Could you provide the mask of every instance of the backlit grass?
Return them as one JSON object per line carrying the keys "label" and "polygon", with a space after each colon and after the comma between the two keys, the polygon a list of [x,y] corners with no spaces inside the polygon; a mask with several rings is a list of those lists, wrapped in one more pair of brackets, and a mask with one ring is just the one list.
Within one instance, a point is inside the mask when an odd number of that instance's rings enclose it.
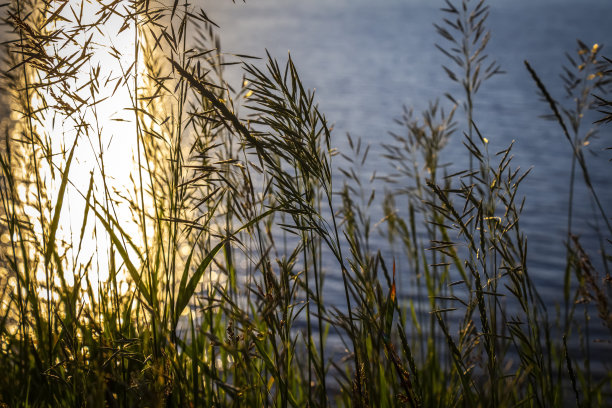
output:
{"label": "backlit grass", "polygon": [[[348,136],[349,151],[336,151],[336,136],[292,59],[281,65],[269,54],[260,59],[222,53],[216,25],[196,3],[169,1],[12,0],[1,8],[8,37],[3,47],[2,90],[9,112],[2,118],[0,164],[0,406],[148,406],[374,406],[599,406],[611,402],[612,371],[596,366],[580,348],[589,348],[589,317],[612,330],[609,265],[610,220],[591,180],[585,150],[593,133],[581,131],[585,113],[600,109],[595,129],[609,121],[610,61],[601,56],[602,46],[579,43],[563,72],[570,103],[555,101],[534,69],[526,65],[563,139],[571,145],[572,159],[563,293],[559,294],[559,309],[542,301],[528,271],[529,245],[520,223],[524,201],[519,186],[529,173],[512,166],[512,145],[498,152],[490,151],[488,136],[480,132],[474,107],[480,87],[503,69],[488,56],[488,7],[483,0],[444,1],[437,26],[442,69],[463,91],[431,104],[421,115],[407,109],[397,121],[403,128],[384,149],[389,176],[368,178],[362,168],[372,156],[366,143]],[[593,224],[601,237],[600,254],[584,247],[573,231],[574,186],[584,182],[594,203]],[[461,138],[469,167],[450,175],[438,159],[450,138]],[[342,299],[328,299],[324,284],[333,275],[342,282]],[[227,65],[238,65],[244,74],[243,83],[227,84],[224,74]],[[377,245],[381,233],[400,255],[391,260]],[[384,219],[371,219],[376,205],[384,209]],[[374,183],[384,183],[385,197],[376,196]],[[465,130],[455,119],[464,116]]]}

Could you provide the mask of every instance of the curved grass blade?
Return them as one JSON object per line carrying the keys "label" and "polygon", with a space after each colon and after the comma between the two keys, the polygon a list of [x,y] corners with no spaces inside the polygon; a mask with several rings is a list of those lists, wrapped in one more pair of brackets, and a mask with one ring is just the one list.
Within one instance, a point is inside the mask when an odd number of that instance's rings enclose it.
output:
{"label": "curved grass blade", "polygon": [[63,201],[66,189],[70,167],[74,154],[78,139],[78,136],[75,140],[66,163],[66,167],[63,173],[57,200],[54,208],[54,212],[48,238],[45,255],[45,265],[48,266],[55,247],[55,238],[59,223],[60,216],[63,205]]}
{"label": "curved grass blade", "polygon": [[186,285],[182,286],[186,280],[182,278],[176,305],[175,310],[175,317],[177,322],[179,317],[187,306],[193,294],[205,271],[221,248],[229,241],[234,238],[237,234],[253,225],[277,210],[277,208],[272,208],[259,215],[248,222],[231,234],[220,241],[207,255],[202,261]]}
{"label": "curved grass blade", "polygon": [[[125,264],[129,274],[137,286],[139,291],[142,293],[149,304],[149,306],[153,306],[153,301],[150,297],[149,291],[142,280],[139,272],[130,259],[130,257],[125,247],[109,223],[99,211],[92,205],[88,201],[87,205],[90,206],[106,230]],[[117,224],[117,227],[122,236],[126,238],[132,247],[138,252],[136,247],[122,229]]]}

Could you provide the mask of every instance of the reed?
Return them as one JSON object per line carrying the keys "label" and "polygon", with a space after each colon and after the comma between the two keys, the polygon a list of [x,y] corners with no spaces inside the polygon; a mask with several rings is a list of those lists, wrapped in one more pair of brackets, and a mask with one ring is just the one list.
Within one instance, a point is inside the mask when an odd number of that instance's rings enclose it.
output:
{"label": "reed", "polygon": [[[580,299],[587,317],[594,312],[610,330],[609,222],[590,179],[583,147],[594,132],[581,133],[580,121],[586,111],[600,109],[602,115],[594,128],[609,121],[610,60],[596,58],[601,49],[580,44],[570,64],[581,76],[566,69],[566,90],[580,101],[573,111],[553,99],[534,69],[526,65],[572,148],[571,187],[579,169],[597,207],[592,220],[601,233],[603,259],[596,262],[572,232],[572,194],[569,199],[564,316],[551,316],[529,275],[527,238],[519,225],[524,202],[519,185],[529,175],[512,165],[512,146],[490,153],[487,136],[480,132],[474,103],[480,86],[502,69],[485,56],[490,35],[486,25],[489,10],[485,1],[445,0],[443,22],[434,26],[446,45],[437,47],[454,65],[442,69],[464,92],[433,103],[420,116],[407,107],[397,122],[403,128],[384,149],[390,175],[363,174],[371,155],[368,144],[348,135],[349,153],[333,149],[335,135],[291,58],[283,66],[269,54],[262,59],[223,53],[216,25],[204,11],[187,2],[142,0],[103,2],[12,0],[1,8],[9,37],[3,46],[2,91],[10,110],[3,119],[0,155],[0,371],[0,406],[205,406],[557,406],[564,405],[597,406],[610,402],[612,372],[594,372],[588,356],[578,358],[573,344],[589,345],[588,322],[578,317]],[[439,157],[447,142],[462,133],[467,169],[450,175]],[[118,184],[116,142],[131,146],[132,164],[124,170],[124,184]],[[328,299],[324,281],[331,273],[342,278],[344,299]],[[228,65],[243,71],[243,84],[229,84],[224,77]],[[94,57],[102,51],[112,56],[113,72]],[[107,117],[107,101],[118,101],[121,116]],[[379,247],[374,234],[383,233],[394,254]],[[131,35],[127,49],[112,42],[122,33]],[[384,209],[383,220],[371,219],[377,205]],[[101,28],[111,23],[116,30],[106,34]],[[455,119],[465,114],[465,130]]]}

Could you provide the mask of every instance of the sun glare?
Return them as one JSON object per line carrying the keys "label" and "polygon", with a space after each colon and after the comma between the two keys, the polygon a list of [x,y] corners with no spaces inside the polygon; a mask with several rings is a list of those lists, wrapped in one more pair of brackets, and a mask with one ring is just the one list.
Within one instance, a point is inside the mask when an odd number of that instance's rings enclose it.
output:
{"label": "sun glare", "polygon": [[[59,17],[55,20],[53,30],[63,30],[66,42],[55,43],[46,50],[48,54],[69,60],[76,55],[81,56],[83,63],[78,63],[71,79],[70,89],[83,101],[77,112],[66,112],[52,106],[45,110],[44,117],[37,126],[48,141],[52,158],[50,162],[41,163],[47,168],[39,169],[48,200],[55,205],[60,194],[62,175],[66,170],[67,159],[74,145],[74,150],[56,236],[58,251],[69,267],[65,272],[66,283],[74,285],[74,277],[86,274],[95,292],[99,290],[100,284],[109,280],[110,263],[110,240],[101,221],[97,217],[93,208],[106,220],[112,219],[111,225],[118,225],[137,246],[141,245],[138,238],[142,236],[134,209],[142,207],[138,169],[138,153],[134,97],[137,82],[136,35],[134,24],[121,15],[129,12],[128,1],[111,11],[100,1],[71,0],[59,10]],[[44,100],[51,100],[51,91],[44,91],[42,97],[31,97],[33,111],[44,107]],[[87,210],[86,197],[95,206]],[[117,279],[120,283],[126,279],[119,273]],[[118,257],[116,269],[120,269],[121,261]],[[128,285],[120,285],[123,291]]]}

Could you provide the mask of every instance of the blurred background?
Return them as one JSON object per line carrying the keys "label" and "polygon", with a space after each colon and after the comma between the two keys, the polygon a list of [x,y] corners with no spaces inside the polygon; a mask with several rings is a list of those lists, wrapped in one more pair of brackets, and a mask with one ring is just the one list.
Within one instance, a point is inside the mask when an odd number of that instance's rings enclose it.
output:
{"label": "blurred background", "polygon": [[[453,105],[443,94],[450,93],[461,104],[463,92],[444,72],[442,65],[451,66],[451,61],[436,48],[436,44],[447,46],[432,24],[442,24],[444,2],[427,0],[385,1],[343,0],[331,2],[321,0],[301,1],[258,0],[245,2],[212,1],[203,6],[210,18],[220,26],[221,46],[229,61],[235,53],[264,58],[266,51],[283,62],[290,53],[306,86],[316,89],[317,100],[330,123],[334,124],[333,145],[347,154],[346,132],[372,146],[361,176],[365,181],[375,172],[378,177],[393,172],[384,158],[381,144],[392,142],[389,132],[402,133],[402,128],[393,121],[402,115],[402,106],[421,111],[438,98],[448,111]],[[492,35],[486,53],[491,61],[496,60],[505,72],[484,83],[475,98],[475,123],[490,143],[490,153],[498,152],[515,140],[513,165],[532,170],[519,192],[527,197],[520,225],[528,237],[530,273],[546,303],[554,310],[555,301],[562,298],[565,264],[565,248],[571,160],[571,147],[557,123],[540,117],[550,113],[548,104],[541,99],[523,61],[529,61],[553,96],[570,109],[576,104],[566,93],[560,75],[569,63],[566,54],[577,56],[578,40],[590,47],[598,43],[600,55],[612,57],[612,23],[612,3],[604,0],[573,1],[569,0],[541,1],[517,0],[490,2],[490,15],[486,23]],[[592,139],[585,152],[593,183],[607,212],[612,212],[611,153],[604,148],[612,146],[612,125],[603,125],[597,139]],[[601,255],[597,226],[592,224],[594,205],[580,175],[576,183],[573,231],[595,260]],[[442,163],[448,163],[448,173],[467,168],[467,152],[462,144],[466,126],[463,111],[459,106],[456,117],[458,128],[443,152]],[[586,115],[580,127],[584,135],[599,115]],[[332,295],[342,289],[340,277],[328,276]],[[240,85],[239,71],[228,71],[229,83]],[[391,252],[382,236],[373,246]],[[383,214],[374,207],[372,218],[375,223]],[[605,329],[597,325],[594,338]],[[341,167],[344,161],[339,157],[334,166]]]}

